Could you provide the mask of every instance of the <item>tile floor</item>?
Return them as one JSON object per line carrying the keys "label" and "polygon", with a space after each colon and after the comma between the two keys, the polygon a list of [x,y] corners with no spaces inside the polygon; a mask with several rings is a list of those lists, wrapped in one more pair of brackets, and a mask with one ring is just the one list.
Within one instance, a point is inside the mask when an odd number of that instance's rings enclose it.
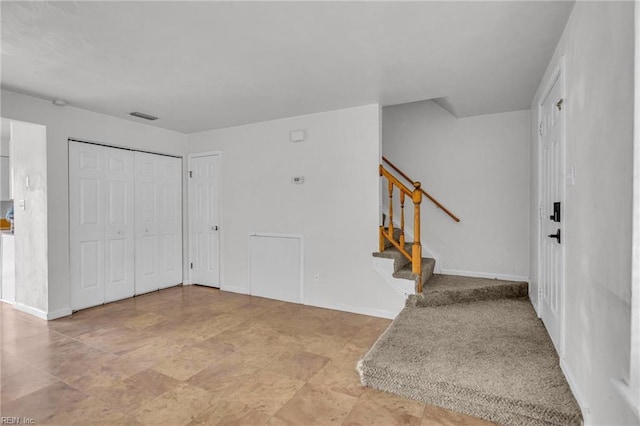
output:
{"label": "tile floor", "polygon": [[389,324],[389,320],[235,294],[197,286],[173,288],[79,312],[70,317],[47,323],[13,309],[10,305],[1,303],[0,416],[31,418],[37,424],[102,424],[185,425],[189,424],[298,425],[395,425],[490,425],[484,421],[362,387],[354,365]]}

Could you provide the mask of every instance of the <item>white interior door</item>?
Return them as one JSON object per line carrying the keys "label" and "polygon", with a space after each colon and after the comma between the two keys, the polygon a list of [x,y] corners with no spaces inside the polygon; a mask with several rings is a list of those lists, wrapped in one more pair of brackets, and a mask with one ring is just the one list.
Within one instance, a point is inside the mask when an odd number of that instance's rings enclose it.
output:
{"label": "white interior door", "polygon": [[252,295],[296,303],[302,303],[301,250],[301,238],[297,236],[284,236],[264,234],[255,234],[250,236],[249,247],[249,271],[250,293]]}
{"label": "white interior door", "polygon": [[78,142],[69,142],[69,179],[71,298],[72,309],[77,310],[132,296],[134,292],[133,186],[133,154],[129,151]]}
{"label": "white interior door", "polygon": [[182,178],[181,159],[160,155],[135,152],[135,187],[136,259],[135,271],[136,279],[136,294],[142,294],[182,283]]}
{"label": "white interior door", "polygon": [[220,159],[219,155],[210,155],[206,156],[194,156],[190,158],[189,165],[190,170],[189,189],[190,267],[190,283],[216,287],[220,288],[220,263],[219,256],[220,234],[219,211],[219,179]]}
{"label": "white interior door", "polygon": [[134,273],[134,156],[132,151],[105,147],[101,147],[104,151],[105,171],[104,177],[105,251],[105,303],[134,296]]}
{"label": "white interior door", "polygon": [[563,133],[561,116],[562,112],[562,94],[561,79],[558,77],[541,106],[541,123],[540,127],[541,139],[541,210],[542,214],[540,227],[541,231],[540,246],[540,315],[558,352],[562,353],[562,335],[564,279],[563,223],[564,217],[564,190]]}

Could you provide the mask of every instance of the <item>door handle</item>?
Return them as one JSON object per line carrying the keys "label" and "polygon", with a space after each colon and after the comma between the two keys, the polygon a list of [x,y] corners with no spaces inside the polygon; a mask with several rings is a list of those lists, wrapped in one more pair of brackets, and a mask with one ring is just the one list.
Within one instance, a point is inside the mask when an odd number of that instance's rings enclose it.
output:
{"label": "door handle", "polygon": [[120,230],[118,231],[117,232],[118,235],[123,235],[124,233],[124,231]]}
{"label": "door handle", "polygon": [[548,235],[549,238],[553,238],[557,239],[558,244],[562,243],[561,242],[561,230],[559,229],[557,229],[556,234],[552,234]]}
{"label": "door handle", "polygon": [[218,231],[219,227],[218,229],[218,226],[213,226],[212,225],[211,230],[216,231]]}

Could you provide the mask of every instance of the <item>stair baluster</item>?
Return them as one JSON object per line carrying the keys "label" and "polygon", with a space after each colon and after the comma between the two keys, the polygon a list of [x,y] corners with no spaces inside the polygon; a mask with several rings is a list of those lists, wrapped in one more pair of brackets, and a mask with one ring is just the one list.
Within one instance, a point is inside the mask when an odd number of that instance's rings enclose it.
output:
{"label": "stair baluster", "polygon": [[[414,182],[414,190],[412,195],[412,199],[414,204],[414,242],[412,248],[412,273],[419,275],[421,274],[422,256],[422,249],[420,239],[421,234],[420,225],[420,205],[422,201],[421,182]],[[418,293],[422,293],[422,280],[418,280]]]}
{"label": "stair baluster", "polygon": [[401,191],[400,192],[400,197],[401,219],[400,235],[399,240],[400,244],[403,248],[405,245],[405,231],[404,233],[405,227],[404,209],[405,197],[405,193]]}

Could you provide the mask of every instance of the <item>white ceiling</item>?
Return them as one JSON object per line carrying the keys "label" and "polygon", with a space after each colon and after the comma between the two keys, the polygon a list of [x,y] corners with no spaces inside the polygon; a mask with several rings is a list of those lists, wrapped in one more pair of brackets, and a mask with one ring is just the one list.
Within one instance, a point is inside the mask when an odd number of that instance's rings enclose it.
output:
{"label": "white ceiling", "polygon": [[[2,45],[2,87],[48,99],[60,98],[75,106],[186,133],[378,102],[387,105],[439,98],[439,103],[459,117],[528,108],[574,3],[565,1],[455,2],[39,2],[1,2]],[[155,123],[127,116],[130,111],[140,111],[161,117]]]}

